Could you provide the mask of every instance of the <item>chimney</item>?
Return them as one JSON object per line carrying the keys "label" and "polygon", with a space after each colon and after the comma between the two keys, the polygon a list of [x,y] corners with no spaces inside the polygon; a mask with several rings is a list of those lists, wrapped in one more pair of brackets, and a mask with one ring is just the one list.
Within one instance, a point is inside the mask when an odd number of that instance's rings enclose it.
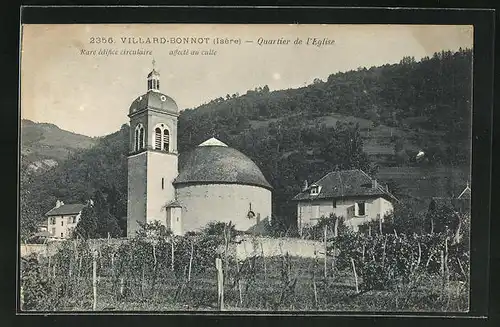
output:
{"label": "chimney", "polygon": [[308,186],[308,181],[306,180],[305,179],[303,187],[303,191],[307,190]]}
{"label": "chimney", "polygon": [[60,206],[64,205],[64,202],[60,200],[57,200],[56,203],[55,208],[59,208]]}
{"label": "chimney", "polygon": [[372,179],[372,188],[375,189],[378,187],[378,182],[374,179]]}

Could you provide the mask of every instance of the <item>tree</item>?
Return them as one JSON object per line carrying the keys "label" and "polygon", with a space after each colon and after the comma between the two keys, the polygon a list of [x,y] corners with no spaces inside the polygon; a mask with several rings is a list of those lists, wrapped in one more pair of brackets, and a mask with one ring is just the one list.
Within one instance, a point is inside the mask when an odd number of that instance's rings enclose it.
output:
{"label": "tree", "polygon": [[94,205],[91,204],[85,207],[84,207],[81,213],[80,219],[72,235],[73,237],[78,238],[90,239],[99,238],[99,231],[98,214],[96,209]]}
{"label": "tree", "polygon": [[74,233],[75,237],[79,236],[87,239],[98,238],[104,238],[109,235],[113,237],[121,236],[122,232],[118,224],[118,220],[109,213],[109,205],[106,200],[105,196],[102,192],[98,191],[94,194],[93,199],[82,211],[81,216]]}

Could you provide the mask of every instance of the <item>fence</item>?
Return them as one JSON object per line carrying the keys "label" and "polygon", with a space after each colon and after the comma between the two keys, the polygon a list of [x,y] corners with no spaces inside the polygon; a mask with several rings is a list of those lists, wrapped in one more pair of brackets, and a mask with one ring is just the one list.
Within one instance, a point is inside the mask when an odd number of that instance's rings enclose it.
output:
{"label": "fence", "polygon": [[[22,260],[23,310],[125,310],[220,310],[220,291],[222,282],[223,300],[227,308],[235,309],[284,310],[345,310],[353,306],[365,311],[396,310],[406,307],[413,308],[429,303],[423,310],[436,310],[436,303],[466,309],[467,288],[458,278],[468,275],[468,253],[458,248],[451,248],[447,238],[421,236],[408,238],[398,235],[386,235],[363,237],[356,234],[348,234],[328,243],[328,254],[323,253],[327,243],[315,241],[283,238],[241,237],[230,242],[216,235],[208,235],[149,239],[145,238],[55,242],[46,245],[48,256],[40,256],[34,260]],[[396,284],[396,291],[376,294],[377,300],[357,297],[346,304],[345,298],[366,290],[377,289],[379,284],[382,289],[390,289],[389,285]],[[429,302],[424,299],[437,292],[437,300]],[[402,293],[400,283],[412,286]],[[332,256],[332,247],[339,249],[340,255]],[[218,258],[220,263],[217,270],[215,263]],[[445,291],[453,286],[453,293]]]}

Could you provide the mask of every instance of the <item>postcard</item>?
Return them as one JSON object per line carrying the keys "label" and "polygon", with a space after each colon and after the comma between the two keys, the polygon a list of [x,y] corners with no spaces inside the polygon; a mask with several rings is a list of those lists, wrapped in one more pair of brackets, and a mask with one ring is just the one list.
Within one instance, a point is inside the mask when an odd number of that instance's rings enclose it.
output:
{"label": "postcard", "polygon": [[22,24],[20,67],[21,154],[20,205],[20,312],[326,312],[464,313],[469,311],[470,279],[471,162],[473,25],[229,24]]}

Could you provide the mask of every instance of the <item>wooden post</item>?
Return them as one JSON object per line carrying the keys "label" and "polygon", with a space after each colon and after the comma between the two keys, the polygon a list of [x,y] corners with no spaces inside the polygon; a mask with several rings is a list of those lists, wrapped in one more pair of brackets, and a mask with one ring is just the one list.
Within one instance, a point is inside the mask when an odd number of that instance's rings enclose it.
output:
{"label": "wooden post", "polygon": [[174,242],[172,237],[171,242],[171,270],[174,271]]}
{"label": "wooden post", "polygon": [[153,255],[154,263],[154,267],[156,267],[157,263],[156,249],[156,245],[155,242],[153,242],[152,247]]}
{"label": "wooden post", "polygon": [[242,290],[241,277],[240,269],[237,257],[236,259],[236,275],[238,286],[240,306],[241,305],[243,304]]}
{"label": "wooden post", "polygon": [[387,239],[384,235],[383,251],[382,258],[382,265],[383,267],[385,263],[386,251],[386,243]]}
{"label": "wooden post", "polygon": [[263,247],[262,242],[261,240],[260,244],[261,248],[261,253],[263,261],[264,271],[264,280],[267,281],[267,272],[266,261]]}
{"label": "wooden post", "polygon": [[225,310],[224,309],[224,279],[222,266],[222,262],[220,258],[216,258],[217,279],[218,283],[218,309],[221,311]]}
{"label": "wooden post", "polygon": [[420,242],[418,240],[417,244],[418,242],[418,258],[416,266],[416,269],[418,269],[420,264],[421,260],[422,251]]}
{"label": "wooden post", "polygon": [[189,262],[188,277],[188,283],[191,279],[192,263],[193,258],[194,246],[194,242],[195,241],[191,240],[191,249]]}
{"label": "wooden post", "polygon": [[125,295],[125,282],[124,277],[121,277],[120,280],[120,298],[123,298]]}
{"label": "wooden post", "polygon": [[444,263],[444,251],[442,250],[440,251],[441,259],[441,265],[440,267],[441,275],[444,281],[444,272],[445,268]]}
{"label": "wooden post", "polygon": [[93,311],[95,311],[97,306],[97,253],[98,252],[94,251],[93,256]]}
{"label": "wooden post", "polygon": [[316,284],[315,280],[314,271],[313,274],[313,287],[315,303],[316,309],[318,306],[318,297]]}
{"label": "wooden post", "polygon": [[444,261],[445,277],[446,283],[449,283],[449,278],[448,261],[448,237],[446,237],[445,242],[445,246]]}
{"label": "wooden post", "polygon": [[327,272],[327,227],[325,224],[324,231],[324,278],[326,279],[328,275]]}
{"label": "wooden post", "polygon": [[145,265],[143,262],[142,267],[141,284],[141,294],[143,298],[145,296],[144,291],[145,287],[144,283],[145,285]]}
{"label": "wooden post", "polygon": [[356,293],[359,293],[358,282],[358,281],[355,265],[353,258],[351,258],[351,261],[353,269],[355,279],[355,283]]}

